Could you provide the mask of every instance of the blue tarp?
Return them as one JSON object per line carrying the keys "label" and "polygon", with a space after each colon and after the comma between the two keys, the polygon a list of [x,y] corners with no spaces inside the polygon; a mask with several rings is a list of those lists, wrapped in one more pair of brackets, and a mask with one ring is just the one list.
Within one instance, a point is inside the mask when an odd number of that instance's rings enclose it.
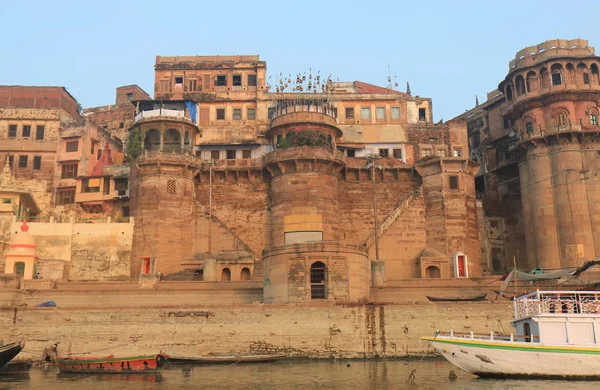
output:
{"label": "blue tarp", "polygon": [[197,109],[197,105],[195,102],[191,101],[185,101],[186,106],[190,114],[190,117],[194,124],[195,122],[196,124]]}
{"label": "blue tarp", "polygon": [[48,302],[44,302],[37,305],[37,307],[56,307],[56,303],[53,301],[46,301]]}

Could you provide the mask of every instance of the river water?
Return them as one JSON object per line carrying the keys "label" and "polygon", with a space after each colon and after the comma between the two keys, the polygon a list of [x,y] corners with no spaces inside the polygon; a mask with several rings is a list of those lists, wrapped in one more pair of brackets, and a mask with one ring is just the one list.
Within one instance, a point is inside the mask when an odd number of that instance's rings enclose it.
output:
{"label": "river water", "polygon": [[[0,377],[0,389],[63,390],[132,389],[241,389],[245,390],[262,389],[435,389],[545,389],[551,388],[562,389],[598,389],[600,382],[535,381],[517,380],[489,380],[479,379],[458,369],[444,361],[425,361],[381,360],[377,361],[345,360],[343,361],[282,361],[266,364],[243,364],[223,366],[218,365],[206,366],[168,366],[158,374],[143,374],[124,376],[115,374],[95,375],[57,375],[57,369],[32,369],[28,377]],[[416,368],[414,384],[407,383],[408,375]],[[455,381],[449,379],[449,371],[454,371],[458,377]]]}

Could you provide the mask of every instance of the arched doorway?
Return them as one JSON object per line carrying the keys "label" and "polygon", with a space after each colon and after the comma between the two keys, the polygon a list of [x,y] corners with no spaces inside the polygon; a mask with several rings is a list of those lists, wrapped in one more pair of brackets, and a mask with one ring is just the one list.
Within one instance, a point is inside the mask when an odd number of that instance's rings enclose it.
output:
{"label": "arched doorway", "polygon": [[14,267],[15,271],[15,273],[19,275],[24,276],[25,270],[25,263],[23,262],[16,262]]}
{"label": "arched doorway", "polygon": [[316,262],[311,265],[310,273],[311,293],[311,299],[327,299],[327,274],[326,265],[321,262]]}
{"label": "arched doorway", "polygon": [[223,268],[221,276],[221,280],[224,281],[230,281],[231,279],[231,272],[229,268]]}
{"label": "arched doorway", "polygon": [[146,133],[144,143],[144,149],[148,151],[158,151],[160,148],[160,135],[159,131],[155,129],[151,129]]}
{"label": "arched doorway", "polygon": [[177,130],[173,129],[168,129],[165,134],[164,138],[163,147],[163,151],[168,152],[172,152],[181,153],[181,138],[180,134]]}
{"label": "arched doorway", "polygon": [[431,265],[426,268],[426,278],[441,278],[441,273],[440,269],[436,266]]}
{"label": "arched doorway", "polygon": [[241,270],[240,280],[251,280],[251,273],[249,268],[245,267]]}

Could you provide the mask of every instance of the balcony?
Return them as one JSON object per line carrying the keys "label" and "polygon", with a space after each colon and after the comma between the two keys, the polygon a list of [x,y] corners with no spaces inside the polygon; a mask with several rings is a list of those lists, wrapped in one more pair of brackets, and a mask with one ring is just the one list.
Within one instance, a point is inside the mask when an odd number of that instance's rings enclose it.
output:
{"label": "balcony", "polygon": [[569,123],[564,125],[556,125],[544,126],[540,125],[534,128],[531,132],[520,130],[518,133],[518,138],[519,142],[525,142],[529,140],[538,139],[550,135],[555,135],[557,134],[574,132],[581,133],[596,133],[600,132],[600,126],[597,124],[593,124],[587,121],[581,121],[577,124],[573,124]]}
{"label": "balcony", "polygon": [[185,110],[180,110],[160,108],[159,109],[155,109],[142,111],[134,117],[134,124],[140,120],[148,118],[165,117],[186,119],[191,120],[185,116]]}
{"label": "balcony", "polygon": [[514,300],[514,315],[515,319],[519,319],[537,315],[560,316],[577,314],[578,315],[597,315],[600,311],[599,291],[537,291]]}

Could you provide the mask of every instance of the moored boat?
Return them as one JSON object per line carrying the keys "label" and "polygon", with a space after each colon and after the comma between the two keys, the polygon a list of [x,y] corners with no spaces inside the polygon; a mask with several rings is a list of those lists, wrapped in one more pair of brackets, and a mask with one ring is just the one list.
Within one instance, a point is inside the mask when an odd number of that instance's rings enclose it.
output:
{"label": "moored boat", "polygon": [[120,374],[143,373],[149,373],[156,372],[163,366],[167,359],[167,355],[160,353],[161,354],[130,357],[115,357],[111,355],[103,357],[57,357],[55,361],[61,373],[115,373]]}
{"label": "moored boat", "polygon": [[22,349],[23,349],[25,344],[23,340],[20,341],[0,346],[0,367],[1,367],[8,363],[17,356]]}
{"label": "moored boat", "polygon": [[450,362],[464,370],[481,377],[510,378],[585,379],[600,379],[600,306],[599,291],[557,291],[537,292],[514,299],[514,319],[510,324],[516,328],[516,334],[500,335],[493,332],[489,334],[461,333],[450,332],[446,333],[437,332],[434,337],[420,337],[428,342]]}
{"label": "moored boat", "polygon": [[287,357],[287,355],[281,354],[268,354],[264,355],[240,355],[194,356],[170,356],[168,360],[172,363],[187,364],[225,364],[248,363],[266,363],[281,360]]}
{"label": "moored boat", "polygon": [[487,298],[487,293],[483,293],[485,294],[474,295],[476,296],[464,297],[438,297],[430,296],[426,295],[426,297],[429,301],[434,302],[458,302],[479,301],[483,301]]}

